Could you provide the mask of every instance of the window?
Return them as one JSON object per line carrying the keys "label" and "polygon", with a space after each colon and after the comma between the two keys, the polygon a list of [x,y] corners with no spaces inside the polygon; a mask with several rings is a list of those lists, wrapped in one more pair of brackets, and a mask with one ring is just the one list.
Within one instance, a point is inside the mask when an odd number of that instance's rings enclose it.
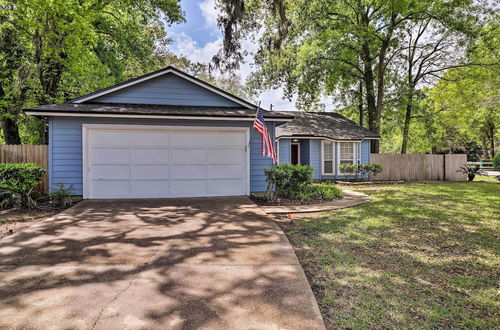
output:
{"label": "window", "polygon": [[[349,142],[340,142],[339,145],[339,164],[355,164],[355,146],[354,148],[355,143]],[[343,173],[342,169],[341,172]]]}
{"label": "window", "polygon": [[334,158],[335,160],[335,143],[330,141],[323,141],[322,147],[323,153],[323,174],[329,174],[334,175],[335,173]]}

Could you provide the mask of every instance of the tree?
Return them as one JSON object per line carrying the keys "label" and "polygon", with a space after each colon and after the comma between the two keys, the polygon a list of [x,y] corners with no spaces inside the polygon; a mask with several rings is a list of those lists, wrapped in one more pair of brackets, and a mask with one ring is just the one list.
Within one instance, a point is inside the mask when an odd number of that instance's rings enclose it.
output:
{"label": "tree", "polygon": [[404,122],[402,132],[401,154],[405,154],[407,152],[410,127],[411,121],[414,117],[415,98],[420,95],[422,98],[421,88],[433,84],[439,80],[443,73],[450,69],[476,65],[489,65],[480,59],[473,61],[465,56],[464,46],[469,44],[473,41],[479,27],[475,17],[479,17],[478,13],[468,11],[467,15],[458,10],[460,6],[451,6],[447,3],[436,2],[417,20],[408,21],[400,33],[401,45],[394,53],[395,58],[392,63],[393,70],[401,70],[405,73],[400,75],[403,79],[401,83],[401,104],[404,108]]}
{"label": "tree", "polygon": [[[19,143],[18,130],[12,121],[26,103],[43,104],[63,101],[80,94],[106,86],[144,72],[156,67],[158,63],[154,53],[166,38],[164,25],[183,20],[182,14],[178,0],[141,0],[127,1],[109,0],[105,1],[97,0],[82,1],[78,0],[54,1],[46,0],[0,0],[0,38],[5,46],[0,51],[1,67],[5,69],[0,82],[0,86],[21,86],[13,83],[14,77],[19,77],[20,68],[27,68],[26,77],[29,85],[24,87],[31,97],[26,98],[26,94],[14,97],[13,91],[23,92],[22,90],[4,87],[1,114],[4,119],[4,136],[7,143]],[[13,58],[17,48],[22,49],[23,65]],[[16,43],[9,42],[9,33],[16,33]]]}
{"label": "tree", "polygon": [[17,117],[18,119],[20,109],[26,101],[30,90],[29,77],[30,65],[26,50],[22,37],[14,27],[2,24],[0,20],[0,99],[1,127],[4,133],[4,139],[7,144],[21,144],[21,139],[18,130]]}
{"label": "tree", "polygon": [[[380,1],[376,0],[339,0],[335,1],[317,0],[258,0],[238,1],[220,0],[218,4],[222,14],[219,18],[219,24],[224,35],[224,47],[214,59],[215,63],[235,67],[244,59],[245,52],[242,48],[242,41],[250,34],[256,39],[258,46],[254,59],[258,67],[257,73],[252,77],[251,84],[258,89],[283,86],[287,97],[297,93],[299,98],[298,107],[306,108],[318,101],[323,95],[333,95],[337,90],[350,88],[358,90],[357,97],[362,95],[364,102],[358,101],[358,108],[363,115],[366,110],[369,130],[381,134],[381,121],[386,101],[388,79],[395,76],[398,72],[391,72],[391,62],[399,51],[401,32],[411,22],[416,23],[436,14],[436,8],[447,11],[456,19],[458,25],[471,18],[464,13],[475,13],[477,8],[471,0],[444,1],[434,0],[413,1],[407,0]],[[372,149],[374,153],[379,151],[378,140],[373,140]]]}
{"label": "tree", "polygon": [[[496,65],[480,66],[470,66],[462,68],[455,68],[447,71],[437,85],[429,91],[429,100],[430,104],[436,112],[436,120],[439,124],[441,132],[452,132],[461,136],[463,140],[476,140],[482,144],[484,158],[493,158],[495,154],[495,147],[499,129],[500,117],[500,77],[499,72],[500,55],[498,51],[500,46],[498,17],[495,17],[491,23],[485,26],[480,37],[469,47],[467,57],[470,62],[484,61]],[[433,134],[436,144],[446,139],[446,134],[438,132]]]}

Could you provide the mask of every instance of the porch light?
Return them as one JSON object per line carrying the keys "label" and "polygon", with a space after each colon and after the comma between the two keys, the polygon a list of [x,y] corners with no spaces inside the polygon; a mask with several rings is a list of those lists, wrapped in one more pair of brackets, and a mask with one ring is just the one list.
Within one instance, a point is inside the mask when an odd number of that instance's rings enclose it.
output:
{"label": "porch light", "polygon": [[292,142],[296,143],[299,142],[299,139],[292,139]]}

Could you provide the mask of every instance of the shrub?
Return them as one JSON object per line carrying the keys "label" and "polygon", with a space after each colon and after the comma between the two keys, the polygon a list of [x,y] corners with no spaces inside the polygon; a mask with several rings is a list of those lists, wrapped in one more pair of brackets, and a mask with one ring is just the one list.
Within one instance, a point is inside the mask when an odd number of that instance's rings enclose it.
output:
{"label": "shrub", "polygon": [[36,185],[40,183],[47,170],[35,164],[27,163],[20,163],[18,164],[0,164],[0,207],[4,208],[9,207],[33,207],[37,205],[33,198],[32,193]]}
{"label": "shrub", "polygon": [[311,185],[310,186],[310,194],[311,192],[313,198],[324,200],[334,200],[339,199],[343,197],[343,195],[342,191],[333,184],[324,182],[326,183],[315,183]]}
{"label": "shrub", "polygon": [[345,176],[353,176],[357,179],[367,179],[373,176],[375,176],[383,171],[383,167],[379,164],[373,163],[368,163],[364,164],[341,164],[339,167]]}
{"label": "shrub", "polygon": [[73,185],[71,185],[67,188],[62,184],[58,184],[56,189],[50,193],[49,198],[50,202],[53,207],[60,208],[64,208],[68,207],[72,205],[74,201],[72,197],[72,190],[74,189]]}
{"label": "shrub", "polygon": [[496,155],[493,159],[492,161],[493,163],[493,168],[496,170],[500,170],[500,155]]}
{"label": "shrub", "polygon": [[312,178],[313,168],[308,165],[301,165],[281,164],[273,168],[265,169],[266,180],[267,184],[267,194],[272,200],[276,197],[295,199],[304,199],[304,195],[307,191],[307,189],[312,183]]}
{"label": "shrub", "polygon": [[455,172],[460,172],[466,174],[468,178],[468,181],[473,181],[476,175],[485,175],[485,173],[481,170],[479,165],[473,165],[463,164],[465,165],[461,167]]}

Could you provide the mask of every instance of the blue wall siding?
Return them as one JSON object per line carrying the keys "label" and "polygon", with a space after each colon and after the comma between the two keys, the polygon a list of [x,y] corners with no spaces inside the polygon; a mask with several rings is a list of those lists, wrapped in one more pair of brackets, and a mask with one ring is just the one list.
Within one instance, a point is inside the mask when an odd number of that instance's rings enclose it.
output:
{"label": "blue wall siding", "polygon": [[[261,192],[266,191],[267,184],[266,183],[264,169],[274,167],[272,159],[261,155],[261,136],[255,129],[251,129],[250,138],[250,192]],[[266,124],[274,142],[275,131],[274,124]]]}
{"label": "blue wall siding", "polygon": [[365,140],[361,142],[361,163],[370,163],[371,145],[370,140]]}
{"label": "blue wall siding", "polygon": [[88,102],[121,103],[152,104],[187,105],[214,106],[232,107],[241,105],[223,97],[187,80],[170,73],[123,89],[94,99]]}
{"label": "blue wall siding", "polygon": [[310,165],[314,167],[313,178],[316,179],[320,179],[321,177],[321,165],[320,161],[321,147],[321,140],[317,139],[311,139],[310,142]]}
{"label": "blue wall siding", "polygon": [[310,159],[310,140],[308,139],[301,139],[300,142],[300,163],[303,165],[309,165]]}
{"label": "blue wall siding", "polygon": [[289,139],[280,139],[279,142],[279,163],[282,164],[290,164],[291,140]]}
{"label": "blue wall siding", "polygon": [[[251,127],[252,122],[204,121],[172,120],[130,119],[91,118],[64,117],[52,117],[49,122],[49,184],[50,190],[53,190],[57,184],[62,184],[68,187],[73,184],[73,194],[78,195],[83,195],[82,168],[82,124],[122,124],[145,125],[196,126],[222,126]],[[265,191],[266,186],[264,173],[263,169],[269,167],[273,166],[271,158],[260,156],[260,136],[254,129],[250,129],[250,191]],[[273,124],[268,124],[269,131],[274,132]]]}

